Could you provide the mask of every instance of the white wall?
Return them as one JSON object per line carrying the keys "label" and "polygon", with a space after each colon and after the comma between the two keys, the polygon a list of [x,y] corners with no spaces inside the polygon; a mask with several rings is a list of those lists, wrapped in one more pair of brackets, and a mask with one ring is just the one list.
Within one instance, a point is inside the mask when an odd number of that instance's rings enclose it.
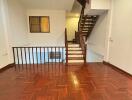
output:
{"label": "white wall", "polygon": [[112,0],[89,0],[89,3],[87,3],[84,11],[84,14],[93,15],[103,15],[101,14],[108,10],[110,9],[111,1]]}
{"label": "white wall", "polygon": [[87,58],[87,62],[91,62],[89,63],[94,62],[102,62],[104,57],[104,56],[99,54],[99,53],[94,52],[91,48],[88,48],[87,55],[88,55]]}
{"label": "white wall", "polygon": [[110,0],[90,0],[91,4],[91,9],[109,9],[110,7]]}
{"label": "white wall", "polygon": [[[88,63],[89,62],[98,62],[103,61],[103,59],[105,52],[106,48],[105,50],[105,42],[107,31],[107,20],[108,22],[107,10],[106,12],[99,16],[99,18],[90,36],[90,38],[89,36],[87,43],[88,41],[88,52],[91,54],[88,54]],[[95,61],[94,58],[91,56],[94,56],[95,58],[95,54],[96,56]],[[90,60],[89,59],[91,59],[90,56],[92,57],[92,60]],[[97,60],[98,59],[100,60]]]}
{"label": "white wall", "polygon": [[9,46],[9,59],[11,64],[13,61],[12,48],[13,46],[17,47],[16,46],[20,47],[23,46],[27,46],[28,44],[28,34],[27,36],[28,29],[26,25],[27,25],[26,22],[27,24],[26,10],[25,8],[19,0],[7,0],[8,8],[8,21],[10,22],[6,23],[10,25],[9,26],[7,29],[9,44],[8,42]]}
{"label": "white wall", "polygon": [[71,40],[75,39],[75,31],[78,31],[78,27],[79,15],[78,17],[74,16],[76,17],[72,16],[74,17],[67,17],[66,20],[66,25],[68,37],[68,41],[73,41]]}
{"label": "white wall", "polygon": [[132,74],[132,52],[131,54],[132,50],[132,17],[131,19],[132,13],[132,1],[128,0],[111,0],[113,1],[112,6],[113,4],[112,8],[113,12],[112,10],[112,19],[111,28],[112,26],[111,31],[111,39],[112,41],[110,42],[109,51],[109,57],[108,61],[112,64],[119,67],[120,68],[131,74]]}
{"label": "white wall", "polygon": [[33,10],[28,10],[27,13],[27,17],[28,19],[27,24],[29,28],[29,16],[49,16],[50,18],[50,33],[30,33],[30,32],[29,30],[28,36],[29,42],[31,46],[64,46],[64,35],[66,20],[65,15],[65,11],[61,11],[45,10],[39,10],[31,9]]}
{"label": "white wall", "polygon": [[89,54],[88,55],[92,58],[88,58],[88,60],[93,61],[100,61],[98,59],[101,53],[104,57],[102,60],[104,60],[112,64],[129,73],[132,74],[132,53],[131,55],[132,47],[132,25],[132,17],[131,19],[132,13],[132,1],[128,0],[112,0],[112,2],[111,9],[107,12],[100,16],[100,17],[89,39],[88,51]]}
{"label": "white wall", "polygon": [[26,17],[27,19],[26,14],[26,10],[24,6],[23,6],[19,0],[8,0],[8,9],[9,15],[8,13],[9,17],[9,21],[10,27],[11,32],[9,32],[9,37],[11,38],[10,41],[13,47],[14,46],[21,46],[26,45],[28,44],[27,35],[27,31],[28,33],[27,28],[28,30],[27,26],[26,22],[27,23]]}
{"label": "white wall", "polygon": [[27,22],[26,17],[26,11],[25,9],[18,0],[0,0],[1,7],[0,10],[1,17],[0,22],[1,29],[0,30],[0,68],[1,68],[11,63],[13,63],[12,48],[12,46],[23,46],[27,44],[28,44],[27,41],[27,31],[26,20]]}
{"label": "white wall", "polygon": [[4,15],[3,11],[4,13],[4,1],[2,0],[0,0],[0,17],[1,15],[0,22],[0,68],[4,67],[4,66],[8,65],[8,53],[7,48],[6,35],[5,36],[6,32],[5,34],[4,22],[4,18],[3,13]]}

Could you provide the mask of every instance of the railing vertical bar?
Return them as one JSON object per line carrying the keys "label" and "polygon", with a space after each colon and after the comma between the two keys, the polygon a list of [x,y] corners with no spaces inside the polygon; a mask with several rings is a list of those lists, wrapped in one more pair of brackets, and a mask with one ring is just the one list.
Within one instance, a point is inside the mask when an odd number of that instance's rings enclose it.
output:
{"label": "railing vertical bar", "polygon": [[24,48],[25,59],[26,67],[27,65],[27,59],[26,48]]}
{"label": "railing vertical bar", "polygon": [[44,65],[45,63],[45,46],[44,48]]}
{"label": "railing vertical bar", "polygon": [[28,53],[29,59],[29,64],[31,64],[30,52],[30,47],[28,47],[28,51],[29,55]]}
{"label": "railing vertical bar", "polygon": [[64,52],[63,54],[64,48],[62,48],[62,56],[61,60],[62,58],[62,62],[63,64],[64,56]]}
{"label": "railing vertical bar", "polygon": [[56,62],[56,46],[55,48],[55,64]]}
{"label": "railing vertical bar", "polygon": [[41,51],[41,46],[40,48],[40,64],[42,64],[42,60],[41,55],[42,54]]}
{"label": "railing vertical bar", "polygon": [[49,48],[47,48],[48,56],[48,65],[49,63],[49,56],[50,52],[49,54]]}
{"label": "railing vertical bar", "polygon": [[38,67],[38,61],[37,50],[37,46],[36,49],[36,61]]}
{"label": "railing vertical bar", "polygon": [[32,54],[33,66],[34,64],[34,48],[32,46]]}
{"label": "railing vertical bar", "polygon": [[[53,47],[51,47],[51,53],[52,55],[53,53]],[[52,65],[53,63],[53,57],[54,56],[51,55],[49,56],[52,56],[51,58],[52,60]]]}
{"label": "railing vertical bar", "polygon": [[20,48],[21,53],[21,57],[22,67],[23,65],[23,56],[22,49],[24,48]]}
{"label": "railing vertical bar", "polygon": [[17,60],[18,66],[20,64],[19,59],[19,53],[18,48],[16,48],[17,50],[17,56],[18,62]]}
{"label": "railing vertical bar", "polygon": [[15,48],[13,46],[12,50],[13,48],[13,54],[14,64],[16,64],[16,59],[15,52]]}
{"label": "railing vertical bar", "polygon": [[48,62],[48,74],[49,72],[49,48],[47,46],[46,50],[47,48],[47,52]]}
{"label": "railing vertical bar", "polygon": [[60,46],[58,52],[59,50],[59,65],[60,63],[61,55]]}

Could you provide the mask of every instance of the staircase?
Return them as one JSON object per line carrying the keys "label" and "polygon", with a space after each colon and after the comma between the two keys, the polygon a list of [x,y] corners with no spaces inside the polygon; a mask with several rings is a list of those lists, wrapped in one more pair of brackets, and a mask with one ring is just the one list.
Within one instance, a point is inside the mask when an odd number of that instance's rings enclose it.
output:
{"label": "staircase", "polygon": [[[84,15],[84,9],[83,7],[81,13],[80,18],[78,24],[78,31],[83,37],[84,35],[85,42],[87,40],[91,33],[99,17],[98,15]],[[76,33],[75,32],[75,34],[76,34]],[[76,39],[76,41],[77,41],[77,40]]]}
{"label": "staircase", "polygon": [[65,39],[66,55],[66,65],[73,64],[71,65],[76,64],[84,64],[86,63],[87,47],[86,43],[85,43],[90,35],[97,21],[99,16],[97,15],[84,15],[84,10],[86,1],[84,3],[83,0],[78,0],[82,5],[83,6],[80,17],[78,24],[78,32],[75,32],[75,43],[69,44],[67,40],[67,32],[65,29]]}
{"label": "staircase", "polygon": [[83,48],[80,47],[82,46],[78,43],[74,44],[76,43],[68,43],[67,36],[67,31],[65,28],[65,40],[66,54],[66,65],[77,65],[84,64],[86,62],[85,55],[86,55]]}
{"label": "staircase", "polygon": [[84,60],[83,52],[81,46],[80,48],[80,44],[68,44],[68,64],[84,64],[85,61]]}

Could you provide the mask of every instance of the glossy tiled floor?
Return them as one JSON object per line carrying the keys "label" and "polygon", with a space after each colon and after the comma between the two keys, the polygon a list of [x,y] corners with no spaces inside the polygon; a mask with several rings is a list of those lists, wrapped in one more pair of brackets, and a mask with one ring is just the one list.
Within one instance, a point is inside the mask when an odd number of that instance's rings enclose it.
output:
{"label": "glossy tiled floor", "polygon": [[13,68],[9,69],[6,71],[2,73],[0,73],[0,100],[132,100],[132,79],[127,77],[124,75],[101,63],[96,63],[92,64],[88,64],[84,66],[71,66],[65,67],[64,65],[60,64],[41,65],[37,66],[29,65],[26,68],[26,65],[22,67],[23,66],[17,66],[16,68],[18,69]]}

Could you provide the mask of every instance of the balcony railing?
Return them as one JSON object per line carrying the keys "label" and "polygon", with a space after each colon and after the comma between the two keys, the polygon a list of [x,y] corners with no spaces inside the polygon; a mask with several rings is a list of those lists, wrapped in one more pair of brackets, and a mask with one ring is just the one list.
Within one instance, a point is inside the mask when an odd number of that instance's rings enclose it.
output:
{"label": "balcony railing", "polygon": [[65,53],[65,47],[13,47],[13,51],[14,63],[17,64],[40,64],[55,63],[65,63],[65,58],[66,60]]}

